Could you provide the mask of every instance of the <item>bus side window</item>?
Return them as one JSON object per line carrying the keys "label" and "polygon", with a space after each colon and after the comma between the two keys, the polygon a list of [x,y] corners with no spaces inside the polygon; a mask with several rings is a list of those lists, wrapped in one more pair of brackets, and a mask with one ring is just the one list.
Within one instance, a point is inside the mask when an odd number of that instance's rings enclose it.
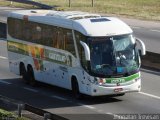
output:
{"label": "bus side window", "polygon": [[34,43],[38,43],[38,40],[39,42],[42,38],[42,26],[38,24],[35,23],[32,30],[34,30],[31,32],[35,34],[32,34],[32,42]]}
{"label": "bus side window", "polygon": [[33,24],[32,26],[33,23],[27,21],[23,21],[23,25],[22,36],[23,36],[22,40],[28,41],[32,41],[32,30],[33,26],[32,28]]}
{"label": "bus side window", "polygon": [[55,26],[52,26],[52,34],[51,32],[52,36],[52,42],[51,46],[54,48],[56,48],[57,42],[57,31],[55,30],[57,30]]}
{"label": "bus side window", "polygon": [[52,47],[53,43],[53,27],[48,25],[42,25],[42,39],[40,40],[40,44]]}
{"label": "bus side window", "polygon": [[59,37],[59,41],[58,39],[59,47],[60,49],[64,50],[63,46],[65,45],[63,45],[64,41],[64,36],[63,38],[64,34],[63,31],[64,31],[62,27],[59,31],[59,35],[58,33]]}
{"label": "bus side window", "polygon": [[22,37],[22,20],[13,18],[8,18],[8,27],[9,25],[8,30],[9,34],[13,37],[17,39],[21,39]]}
{"label": "bus side window", "polygon": [[63,47],[65,51],[66,49],[67,36],[68,35],[64,34],[63,38],[64,40],[64,42]]}
{"label": "bus side window", "polygon": [[16,19],[16,22],[14,30],[15,28],[15,38],[20,39],[22,38],[22,20]]}
{"label": "bus side window", "polygon": [[14,24],[15,26],[15,19],[11,18],[8,18],[7,25],[8,23],[8,32],[10,36],[14,37],[15,33]]}
{"label": "bus side window", "polygon": [[71,30],[67,30],[66,32],[66,36],[64,37],[65,39],[65,49],[69,52],[73,54],[75,56],[76,56],[74,43],[73,39],[72,32]]}

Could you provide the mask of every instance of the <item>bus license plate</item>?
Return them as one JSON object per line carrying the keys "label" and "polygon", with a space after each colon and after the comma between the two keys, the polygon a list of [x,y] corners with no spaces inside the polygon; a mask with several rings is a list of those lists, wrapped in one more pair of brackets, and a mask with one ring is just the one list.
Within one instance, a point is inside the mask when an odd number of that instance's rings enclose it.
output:
{"label": "bus license plate", "polygon": [[119,92],[123,91],[123,88],[118,88],[114,89],[114,92]]}

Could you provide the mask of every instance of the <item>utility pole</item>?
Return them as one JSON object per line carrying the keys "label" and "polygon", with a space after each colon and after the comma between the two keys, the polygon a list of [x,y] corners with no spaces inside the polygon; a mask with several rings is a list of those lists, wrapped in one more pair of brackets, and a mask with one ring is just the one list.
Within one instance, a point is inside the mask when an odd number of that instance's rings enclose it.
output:
{"label": "utility pole", "polygon": [[71,7],[71,0],[69,0],[69,7]]}
{"label": "utility pole", "polygon": [[94,7],[94,0],[92,0],[92,7]]}
{"label": "utility pole", "polygon": [[13,3],[13,1],[11,1],[10,4],[11,6]]}

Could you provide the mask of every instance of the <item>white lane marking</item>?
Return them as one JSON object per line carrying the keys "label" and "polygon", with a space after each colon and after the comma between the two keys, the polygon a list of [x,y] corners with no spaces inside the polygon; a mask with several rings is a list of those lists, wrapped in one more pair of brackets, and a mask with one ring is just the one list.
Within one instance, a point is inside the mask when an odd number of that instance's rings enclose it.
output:
{"label": "white lane marking", "polygon": [[37,92],[39,91],[31,88],[26,87],[22,87],[26,90],[28,90],[33,92]]}
{"label": "white lane marking", "polygon": [[0,84],[1,83],[9,85],[12,84],[12,83],[0,80]]}
{"label": "white lane marking", "polygon": [[113,113],[107,112],[108,113],[104,113],[110,115],[115,115]]}
{"label": "white lane marking", "polygon": [[155,95],[150,94],[142,92],[138,92],[141,94],[151,97],[158,99],[160,99],[160,97]]}
{"label": "white lane marking", "polygon": [[95,107],[87,105],[82,105],[85,107],[91,109],[95,109]]}
{"label": "white lane marking", "polygon": [[0,59],[9,59],[7,57],[1,56],[0,55]]}
{"label": "white lane marking", "polygon": [[150,31],[156,32],[160,32],[160,30],[155,30],[151,29]]}
{"label": "white lane marking", "polygon": [[95,109],[95,107],[89,105],[81,104],[83,103],[79,103],[77,104],[90,109]]}
{"label": "white lane marking", "polygon": [[105,114],[113,116],[113,119],[118,119],[122,118],[122,117],[116,114],[115,114],[108,112],[106,113]]}
{"label": "white lane marking", "polygon": [[102,110],[96,110],[100,113],[102,113],[104,111]]}
{"label": "white lane marking", "polygon": [[69,100],[63,97],[58,96],[54,96],[56,95],[50,97],[54,98],[66,101],[67,100]]}
{"label": "white lane marking", "polygon": [[140,27],[132,26],[131,27],[131,28],[136,29],[140,29]]}

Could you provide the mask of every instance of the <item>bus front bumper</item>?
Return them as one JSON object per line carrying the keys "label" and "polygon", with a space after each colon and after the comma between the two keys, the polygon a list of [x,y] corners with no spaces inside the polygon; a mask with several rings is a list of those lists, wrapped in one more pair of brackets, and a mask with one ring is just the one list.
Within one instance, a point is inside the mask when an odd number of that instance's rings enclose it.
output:
{"label": "bus front bumper", "polygon": [[98,85],[93,85],[93,87],[91,89],[91,96],[96,96],[111,95],[120,94],[124,93],[133,92],[139,92],[141,89],[141,79],[138,80],[138,81],[134,83],[129,85],[121,86],[109,87]]}

